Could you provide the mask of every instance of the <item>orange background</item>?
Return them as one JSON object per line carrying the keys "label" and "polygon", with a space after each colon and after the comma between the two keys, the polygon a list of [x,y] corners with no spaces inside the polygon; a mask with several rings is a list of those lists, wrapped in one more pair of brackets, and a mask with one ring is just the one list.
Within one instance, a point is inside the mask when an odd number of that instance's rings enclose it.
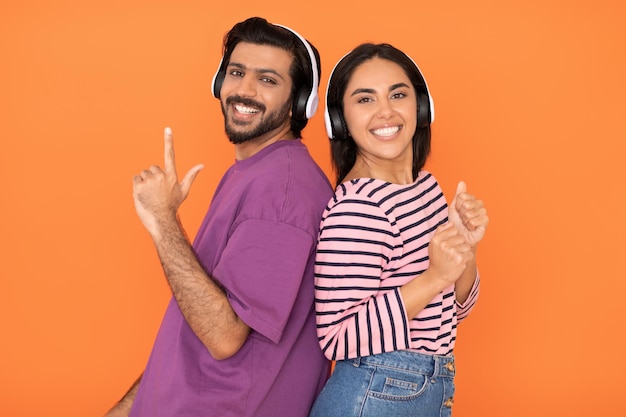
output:
{"label": "orange background", "polygon": [[[361,41],[391,42],[411,55],[422,67],[436,101],[433,153],[428,164],[450,198],[460,178],[486,202],[492,223],[479,252],[483,286],[479,306],[459,330],[456,416],[557,416],[626,415],[623,403],[626,342],[623,316],[625,215],[626,7],[620,0],[568,1],[371,1],[262,2],[158,1],[4,1],[0,7],[0,150],[1,206],[0,224],[2,301],[0,305],[0,416],[94,416],[103,414],[126,390],[143,369],[170,294],[153,247],[134,212],[131,194],[131,176],[162,158],[162,128],[173,126],[180,173],[201,161],[205,165],[180,213],[192,238],[221,175],[235,156],[225,136],[218,101],[211,97],[210,82],[220,57],[222,35],[236,22],[257,14],[300,31],[317,46],[323,57],[322,89],[336,60]],[[316,160],[331,175],[322,117],[318,113],[303,133]]]}

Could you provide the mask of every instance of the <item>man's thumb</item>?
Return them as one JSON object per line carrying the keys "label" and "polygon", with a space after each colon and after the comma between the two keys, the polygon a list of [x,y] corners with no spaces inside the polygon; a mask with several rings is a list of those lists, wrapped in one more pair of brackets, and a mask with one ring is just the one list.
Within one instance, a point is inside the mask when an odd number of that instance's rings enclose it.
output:
{"label": "man's thumb", "polygon": [[181,182],[180,186],[184,197],[186,197],[196,176],[205,166],[201,164],[198,164],[189,170]]}

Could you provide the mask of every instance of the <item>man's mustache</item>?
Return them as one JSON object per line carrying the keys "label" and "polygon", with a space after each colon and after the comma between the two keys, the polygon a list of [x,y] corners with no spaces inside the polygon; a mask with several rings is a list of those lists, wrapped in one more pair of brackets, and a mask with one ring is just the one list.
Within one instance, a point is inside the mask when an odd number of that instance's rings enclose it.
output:
{"label": "man's mustache", "polygon": [[262,103],[260,103],[248,98],[237,96],[231,96],[226,99],[226,103],[227,105],[231,105],[235,103],[241,104],[245,106],[254,107],[259,109],[260,111],[265,112],[266,108],[265,107]]}

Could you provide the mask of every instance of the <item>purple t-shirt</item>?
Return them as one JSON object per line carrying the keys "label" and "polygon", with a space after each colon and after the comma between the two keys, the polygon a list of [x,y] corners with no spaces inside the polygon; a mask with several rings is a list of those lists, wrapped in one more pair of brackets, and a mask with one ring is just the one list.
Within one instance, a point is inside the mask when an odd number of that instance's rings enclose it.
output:
{"label": "purple t-shirt", "polygon": [[329,364],[322,354],[317,340],[314,307],[313,265],[321,215],[332,194],[332,189],[325,175],[312,159],[301,140],[286,140],[272,144],[248,159],[238,161],[227,171],[217,189],[208,212],[196,236],[194,247],[207,272],[222,285],[235,312],[252,330],[245,343],[235,355],[223,361],[215,361],[189,327],[173,298],[168,307],[143,376],[130,416],[156,417],[205,416],[306,417],[312,404],[327,378]]}

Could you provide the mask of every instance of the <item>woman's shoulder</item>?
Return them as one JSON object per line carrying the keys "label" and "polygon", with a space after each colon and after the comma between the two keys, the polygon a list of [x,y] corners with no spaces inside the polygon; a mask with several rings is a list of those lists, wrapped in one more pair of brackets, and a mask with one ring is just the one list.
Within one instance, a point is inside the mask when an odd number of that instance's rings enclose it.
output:
{"label": "woman's shoulder", "polygon": [[417,178],[415,182],[418,183],[422,183],[426,182],[433,183],[437,183],[437,181],[434,175],[434,174],[429,171],[425,170],[421,170],[423,171],[420,171]]}
{"label": "woman's shoulder", "polygon": [[361,230],[365,225],[378,224],[377,228],[381,230],[388,229],[393,221],[384,202],[384,192],[386,183],[382,180],[359,178],[338,185],[322,216],[322,228],[333,227],[340,227],[346,230]]}
{"label": "woman's shoulder", "polygon": [[334,200],[338,202],[341,201],[352,201],[371,202],[375,203],[387,194],[387,192],[394,188],[394,184],[378,179],[372,178],[358,178],[341,183],[336,187],[334,195]]}
{"label": "woman's shoulder", "polygon": [[374,178],[358,178],[339,184],[336,188],[334,196],[335,200],[353,199],[373,201],[382,201],[387,199],[391,196],[400,196],[413,191],[431,187],[439,188],[439,185],[434,175],[430,171],[422,170],[418,175],[414,182],[409,184],[397,184]]}

